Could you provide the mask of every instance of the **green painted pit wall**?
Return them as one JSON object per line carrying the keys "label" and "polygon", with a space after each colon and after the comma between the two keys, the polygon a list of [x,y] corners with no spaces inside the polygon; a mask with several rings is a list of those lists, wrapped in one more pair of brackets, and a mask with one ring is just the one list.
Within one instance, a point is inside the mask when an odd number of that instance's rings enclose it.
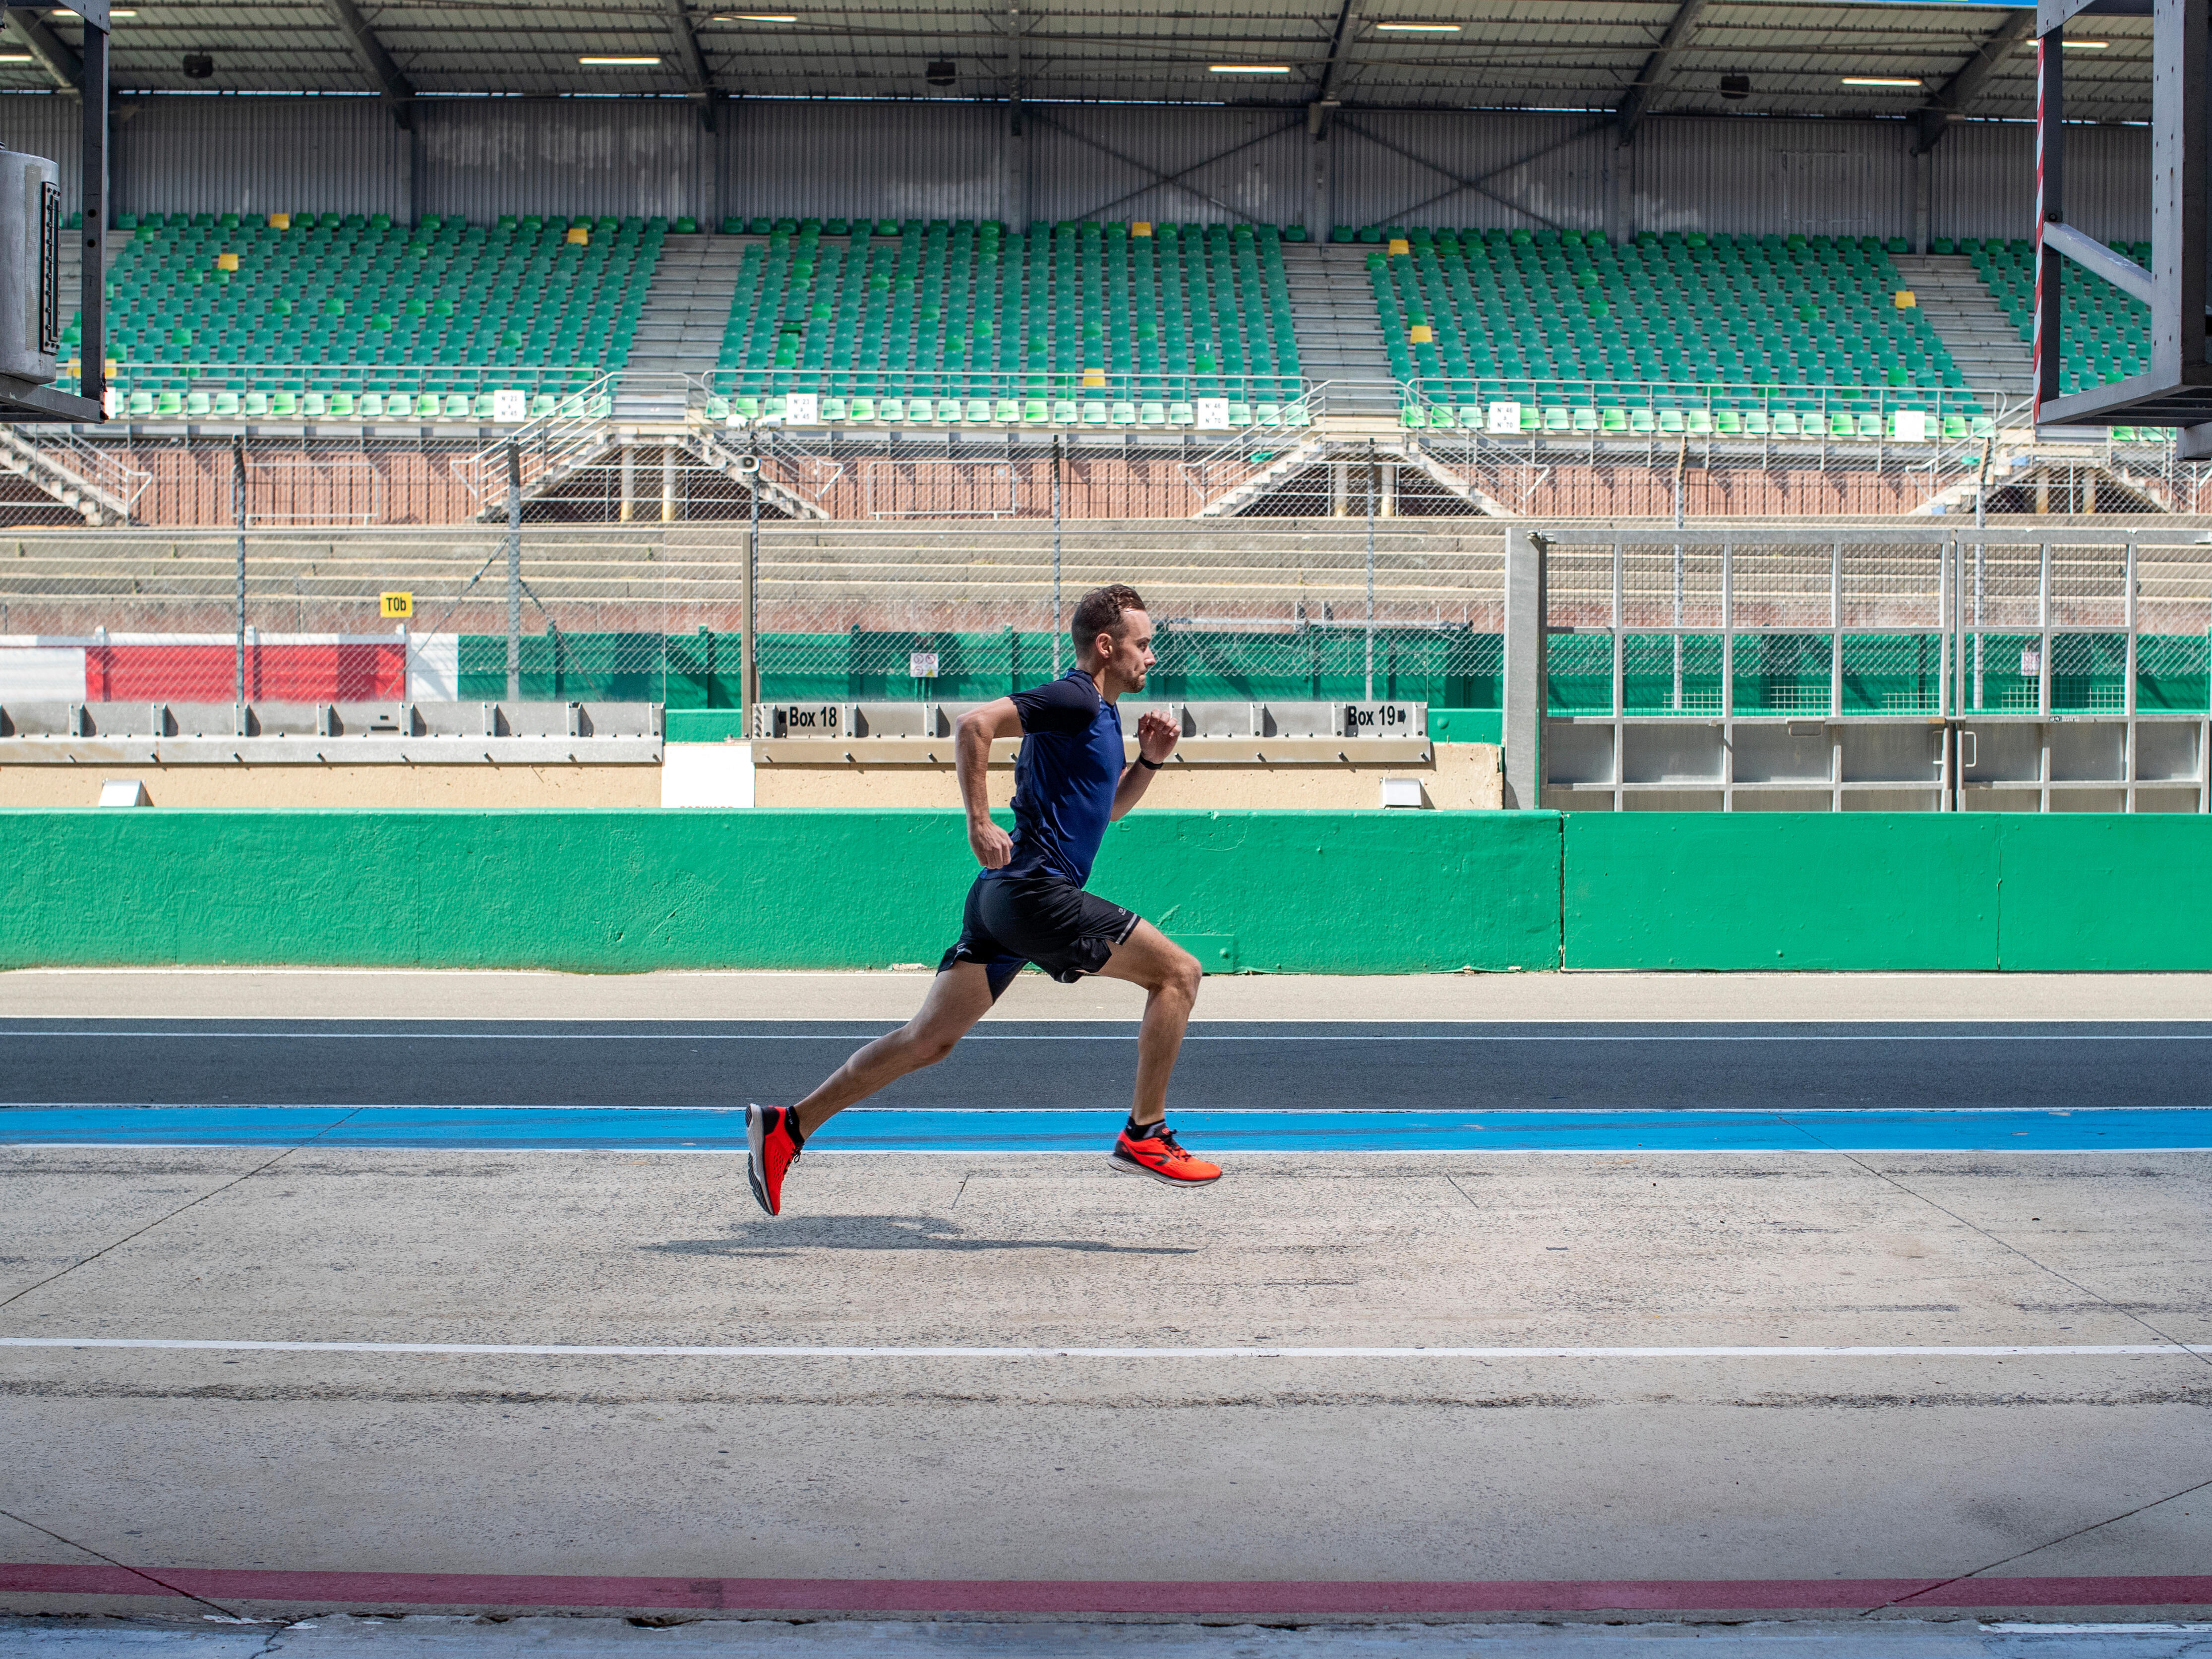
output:
{"label": "green painted pit wall", "polygon": [[1563,818],[1562,941],[1565,966],[1598,969],[1906,970],[2212,970],[2212,819],[2198,815],[1785,813],[1576,813]]}
{"label": "green painted pit wall", "polygon": [[[671,968],[854,968],[935,962],[957,935],[963,896],[976,870],[957,811],[0,811],[0,883],[10,897],[0,928],[0,966],[263,963],[507,967],[615,972]],[[1205,940],[1241,968],[1279,972],[1400,972],[1556,966],[1559,821],[1553,813],[1154,812],[1134,814],[1110,830],[1092,884],[1182,939]]]}
{"label": "green painted pit wall", "polygon": [[[1282,973],[1391,973],[1517,969],[1850,970],[2212,970],[2212,817],[2177,815],[1155,812],[1138,812],[1110,830],[1092,884],[1220,966]],[[544,969],[607,973],[678,968],[859,968],[935,962],[957,932],[961,899],[975,872],[959,814],[938,811],[0,811],[0,967],[272,963]]]}

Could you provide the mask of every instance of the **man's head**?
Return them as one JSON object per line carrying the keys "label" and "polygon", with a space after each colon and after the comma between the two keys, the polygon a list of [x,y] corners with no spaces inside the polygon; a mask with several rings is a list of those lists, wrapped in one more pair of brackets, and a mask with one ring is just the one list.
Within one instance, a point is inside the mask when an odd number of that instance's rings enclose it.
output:
{"label": "man's head", "polygon": [[1113,695],[1144,690],[1149,668],[1153,665],[1152,628],[1142,598],[1128,585],[1113,584],[1091,591],[1077,601],[1071,629],[1079,666],[1097,678],[1102,693]]}

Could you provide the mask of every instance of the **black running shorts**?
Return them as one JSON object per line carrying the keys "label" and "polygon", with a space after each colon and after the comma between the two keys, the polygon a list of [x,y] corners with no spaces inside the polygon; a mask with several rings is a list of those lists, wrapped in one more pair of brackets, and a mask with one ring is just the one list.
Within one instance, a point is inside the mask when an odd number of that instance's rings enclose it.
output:
{"label": "black running shorts", "polygon": [[940,974],[963,961],[985,965],[994,999],[1025,963],[1033,963],[1054,979],[1067,984],[1101,970],[1114,947],[1127,940],[1139,921],[1139,916],[1058,877],[1039,874],[1009,876],[985,872],[973,884],[965,902],[962,934],[940,961]]}

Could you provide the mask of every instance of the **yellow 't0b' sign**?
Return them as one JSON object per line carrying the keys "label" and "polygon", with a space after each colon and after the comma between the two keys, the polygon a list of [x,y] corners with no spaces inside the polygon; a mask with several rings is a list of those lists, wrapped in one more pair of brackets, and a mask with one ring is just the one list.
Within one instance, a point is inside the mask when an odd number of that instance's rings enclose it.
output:
{"label": "yellow 't0b' sign", "polygon": [[389,592],[380,594],[380,615],[386,618],[410,618],[413,611],[413,594],[409,592]]}

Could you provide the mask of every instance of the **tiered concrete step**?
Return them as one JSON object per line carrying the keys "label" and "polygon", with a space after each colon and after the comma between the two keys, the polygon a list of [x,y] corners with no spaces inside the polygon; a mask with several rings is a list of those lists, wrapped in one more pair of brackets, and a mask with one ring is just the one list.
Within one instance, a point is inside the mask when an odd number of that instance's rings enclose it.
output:
{"label": "tiered concrete step", "polygon": [[1326,404],[1329,416],[1395,417],[1399,402],[1363,257],[1368,249],[1359,245],[1285,244],[1283,258],[1299,351],[1301,371],[1310,382],[1334,381]]}
{"label": "tiered concrete step", "polygon": [[1926,318],[1945,345],[1971,387],[2025,396],[2032,391],[2032,354],[1966,255],[1893,255],[1893,261]]}
{"label": "tiered concrete step", "polygon": [[704,234],[667,238],[633,337],[629,358],[616,403],[617,419],[650,420],[682,419],[681,375],[710,370],[718,358],[728,319],[744,244],[740,238]]}

